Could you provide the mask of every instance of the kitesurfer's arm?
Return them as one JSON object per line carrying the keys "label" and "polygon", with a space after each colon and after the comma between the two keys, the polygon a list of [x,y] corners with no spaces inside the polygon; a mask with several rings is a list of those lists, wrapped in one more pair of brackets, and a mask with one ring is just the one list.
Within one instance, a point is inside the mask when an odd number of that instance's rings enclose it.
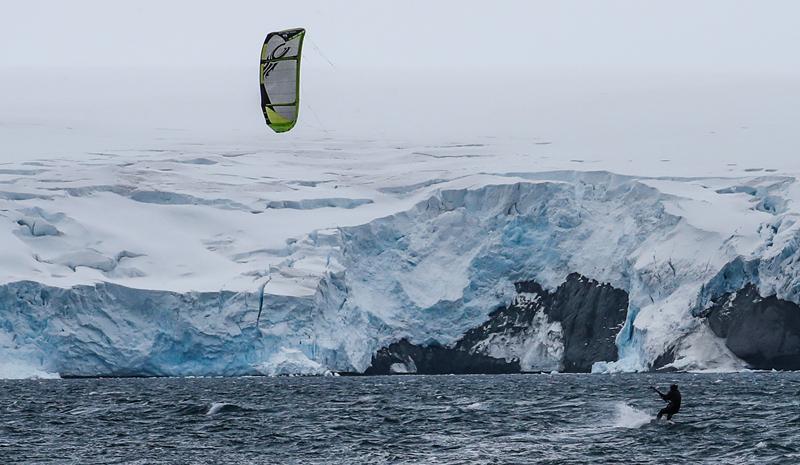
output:
{"label": "kitesurfer's arm", "polygon": [[660,392],[657,388],[653,387],[651,387],[663,400],[668,401],[667,395],[664,394]]}

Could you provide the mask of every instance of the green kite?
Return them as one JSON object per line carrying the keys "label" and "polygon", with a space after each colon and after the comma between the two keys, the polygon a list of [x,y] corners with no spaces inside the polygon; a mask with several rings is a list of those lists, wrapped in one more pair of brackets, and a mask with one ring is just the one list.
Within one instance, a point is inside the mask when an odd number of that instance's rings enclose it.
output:
{"label": "green kite", "polygon": [[299,108],[299,83],[301,54],[305,30],[300,28],[268,33],[262,47],[260,63],[260,78],[261,106],[267,125],[278,133],[289,131],[296,124]]}

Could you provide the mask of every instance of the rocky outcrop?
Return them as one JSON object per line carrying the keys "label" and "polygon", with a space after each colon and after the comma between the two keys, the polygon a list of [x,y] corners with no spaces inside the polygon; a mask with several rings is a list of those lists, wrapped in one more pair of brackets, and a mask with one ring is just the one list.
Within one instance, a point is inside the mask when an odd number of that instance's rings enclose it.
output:
{"label": "rocky outcrop", "polygon": [[448,374],[452,373],[467,374],[492,374],[515,373],[520,372],[520,364],[516,361],[508,362],[504,360],[480,354],[473,354],[462,350],[436,345],[421,346],[410,343],[407,339],[403,339],[377,351],[373,358],[371,366],[364,372],[369,375],[378,374]]}
{"label": "rocky outcrop", "polygon": [[618,356],[615,340],[625,321],[628,305],[628,294],[622,290],[573,273],[553,292],[548,291],[535,281],[516,282],[517,297],[512,304],[493,311],[484,323],[466,332],[463,337],[447,348],[437,345],[416,345],[404,339],[378,351],[374,356],[367,374],[415,373],[424,374],[459,373],[501,373],[525,371],[544,371],[589,372],[596,361],[615,361]]}
{"label": "rocky outcrop", "polygon": [[725,340],[726,346],[737,356],[756,369],[800,370],[800,305],[773,296],[762,297],[754,284],[748,284],[738,292],[723,294],[705,313],[709,325],[714,333]]}
{"label": "rocky outcrop", "polygon": [[650,368],[651,371],[662,371],[666,372],[677,371],[672,364],[676,361],[674,345],[667,350],[667,351],[656,357]]}
{"label": "rocky outcrop", "polygon": [[628,307],[628,295],[625,291],[615,288],[608,284],[598,282],[572,273],[551,297],[552,302],[545,307],[545,311],[552,320],[561,322],[564,333],[564,372],[588,372],[596,361],[610,361],[617,360],[618,354],[615,340],[624,323]]}

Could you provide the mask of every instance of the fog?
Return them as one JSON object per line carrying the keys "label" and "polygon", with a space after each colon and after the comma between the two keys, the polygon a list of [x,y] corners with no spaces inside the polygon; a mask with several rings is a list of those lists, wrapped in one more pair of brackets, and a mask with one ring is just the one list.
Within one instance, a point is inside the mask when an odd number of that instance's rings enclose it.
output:
{"label": "fog", "polygon": [[[92,151],[131,148],[139,149],[187,144],[254,145],[267,147],[279,141],[356,139],[414,143],[503,139],[550,143],[554,157],[641,157],[685,159],[701,156],[727,157],[743,162],[756,157],[776,163],[796,157],[800,127],[800,60],[794,50],[800,41],[800,4],[793,2],[720,1],[484,2],[184,2],[28,1],[5,5],[0,27],[0,156],[7,159],[53,156],[77,156]],[[266,128],[259,107],[256,60],[264,37],[268,31],[301,26],[308,30],[303,60],[300,121],[293,132],[277,136]]]}

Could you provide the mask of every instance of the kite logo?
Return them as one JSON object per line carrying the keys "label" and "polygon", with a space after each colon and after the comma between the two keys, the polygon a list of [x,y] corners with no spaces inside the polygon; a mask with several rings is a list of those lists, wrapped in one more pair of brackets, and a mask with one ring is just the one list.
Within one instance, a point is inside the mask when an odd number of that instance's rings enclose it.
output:
{"label": "kite logo", "polygon": [[268,58],[271,60],[282,58],[287,55],[290,50],[290,46],[289,48],[285,43],[280,45],[275,48],[270,55],[272,55]]}
{"label": "kite logo", "polygon": [[[271,53],[268,60],[273,60],[282,58],[287,55],[290,49],[285,43],[276,47]],[[271,62],[266,65],[264,69],[264,77],[266,78],[273,69],[277,66],[277,62]]]}

